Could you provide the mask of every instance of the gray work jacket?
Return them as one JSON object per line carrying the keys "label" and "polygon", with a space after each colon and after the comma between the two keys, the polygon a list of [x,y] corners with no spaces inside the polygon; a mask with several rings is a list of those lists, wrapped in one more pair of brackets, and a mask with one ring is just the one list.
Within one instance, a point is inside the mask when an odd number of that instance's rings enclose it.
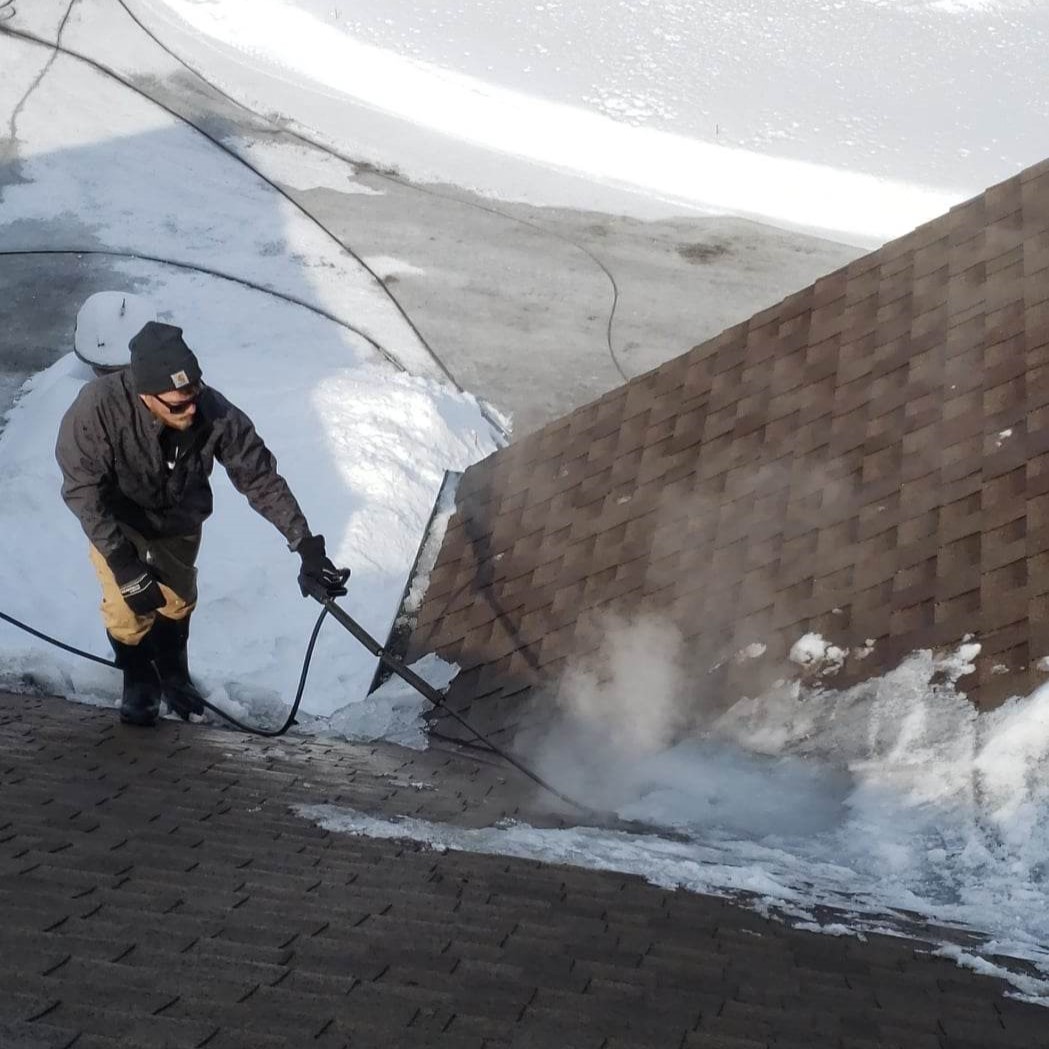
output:
{"label": "gray work jacket", "polygon": [[277,472],[275,459],[256,432],[251,419],[216,390],[205,386],[197,403],[194,426],[178,435],[180,448],[170,467],[160,438],[166,426],[152,414],[132,388],[130,376],[125,369],[85,384],[61,422],[55,453],[63,474],[62,497],[80,522],[88,538],[104,557],[127,556],[133,546],[119,526],[125,523],[147,539],[194,534],[213,510],[213,498],[209,479],[216,459],[224,466],[234,486],[247,498],[251,506],[279,530],[293,550],[309,532],[307,521],[283,477]]}

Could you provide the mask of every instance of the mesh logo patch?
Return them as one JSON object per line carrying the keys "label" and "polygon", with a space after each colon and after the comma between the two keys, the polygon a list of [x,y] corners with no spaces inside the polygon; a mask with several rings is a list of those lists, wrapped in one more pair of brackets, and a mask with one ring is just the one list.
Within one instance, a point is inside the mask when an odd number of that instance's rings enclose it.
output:
{"label": "mesh logo patch", "polygon": [[190,384],[190,380],[185,371],[181,370],[171,374],[170,378],[176,390]]}

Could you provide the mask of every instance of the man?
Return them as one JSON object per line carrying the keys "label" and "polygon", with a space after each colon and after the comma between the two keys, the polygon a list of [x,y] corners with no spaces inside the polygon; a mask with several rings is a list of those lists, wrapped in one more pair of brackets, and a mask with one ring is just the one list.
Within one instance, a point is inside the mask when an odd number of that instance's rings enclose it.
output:
{"label": "man", "polygon": [[161,698],[184,719],[203,712],[203,699],[189,677],[187,650],[190,618],[197,599],[195,563],[204,521],[214,509],[209,479],[215,460],[223,464],[232,482],[256,511],[273,524],[302,559],[299,581],[303,594],[320,592],[332,597],[345,593],[345,577],[326,556],[323,536],[312,535],[300,507],[249,417],[217,391],[204,385],[198,360],[183,340],[181,328],[150,320],[130,341],[130,366],[87,383],[63,418],[55,451],[63,476],[62,496],[91,542],[90,556],[102,587],[102,616],[123,680],[120,719],[134,725],[152,725],[157,720]]}

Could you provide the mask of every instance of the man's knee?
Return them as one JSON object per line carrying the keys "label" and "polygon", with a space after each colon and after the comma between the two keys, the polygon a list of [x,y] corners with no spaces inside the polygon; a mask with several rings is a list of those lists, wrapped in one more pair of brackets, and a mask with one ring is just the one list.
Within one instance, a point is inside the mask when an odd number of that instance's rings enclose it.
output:
{"label": "man's knee", "polygon": [[[142,642],[153,626],[156,613],[139,615],[132,611],[121,594],[115,579],[104,558],[95,547],[90,546],[90,556],[102,589],[101,613],[106,630],[114,639],[127,645],[136,645]],[[196,602],[186,600],[165,584],[159,583],[165,603],[158,611],[167,618],[174,620],[185,619],[193,610]]]}
{"label": "man's knee", "polygon": [[119,614],[118,610],[109,609],[104,601],[101,609],[103,620],[107,633],[116,640],[126,645],[133,646],[140,644],[152,628],[155,616],[137,616],[128,609],[126,615]]}
{"label": "man's knee", "polygon": [[168,619],[179,621],[189,616],[195,607],[195,601],[187,601],[164,584],[160,584],[162,593],[166,600],[165,606],[158,610],[159,614]]}

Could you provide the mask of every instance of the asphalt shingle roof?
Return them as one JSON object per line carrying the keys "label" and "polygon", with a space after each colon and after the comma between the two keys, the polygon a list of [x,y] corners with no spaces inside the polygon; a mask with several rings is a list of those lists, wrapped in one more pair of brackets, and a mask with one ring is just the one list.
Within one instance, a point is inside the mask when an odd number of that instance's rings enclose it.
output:
{"label": "asphalt shingle roof", "polygon": [[[527,715],[521,700],[534,685],[555,683],[566,667],[598,650],[606,614],[658,613],[680,631],[704,687],[703,702],[726,704],[798,669],[784,659],[794,641],[811,630],[854,652],[875,641],[871,656],[847,661],[837,684],[881,673],[914,649],[951,646],[973,632],[983,647],[974,672],[959,683],[981,707],[1030,691],[1046,677],[1036,664],[1049,647],[1049,161],[1029,169],[630,382],[468,469],[411,640],[411,654],[435,651],[463,667],[449,701],[484,728],[509,731]],[[753,641],[767,645],[764,657],[741,664],[728,657]]]}
{"label": "asphalt shingle roof", "polygon": [[982,1049],[1049,1045],[1044,1010],[1003,996],[1003,983],[962,970],[908,939],[832,937],[793,929],[729,901],[658,888],[632,876],[485,855],[430,851],[412,843],[328,833],[290,810],[300,802],[336,801],[386,816],[417,815],[470,825],[518,811],[514,781],[462,756],[302,740],[266,741],[168,721],[152,732],[121,727],[112,711],[41,698],[0,696],[0,1045],[5,1049],[196,1047],[246,1049],[282,1046],[613,1047]]}

